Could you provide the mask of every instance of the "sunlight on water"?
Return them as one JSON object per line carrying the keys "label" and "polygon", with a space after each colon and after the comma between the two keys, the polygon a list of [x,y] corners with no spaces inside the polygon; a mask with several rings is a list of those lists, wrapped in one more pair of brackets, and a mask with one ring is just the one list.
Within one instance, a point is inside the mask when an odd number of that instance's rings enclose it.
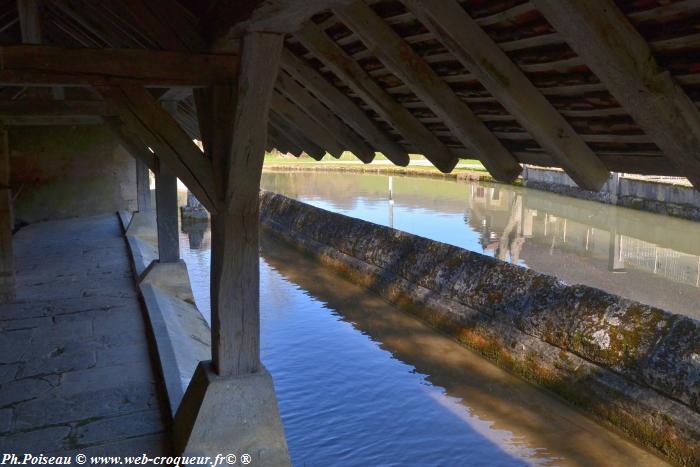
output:
{"label": "sunlight on water", "polygon": [[[289,196],[318,207],[423,236],[497,258],[555,276],[569,284],[584,284],[673,312],[700,318],[700,223],[565,197],[541,191],[497,184],[410,177],[392,177],[380,175],[296,172],[292,173],[266,173],[263,177],[263,188]],[[389,194],[390,177],[392,190]]]}
{"label": "sunlight on water", "polygon": [[[292,459],[295,466],[390,466],[418,465],[435,466],[606,465],[664,465],[659,459],[604,429],[560,401],[501,370],[375,296],[350,283],[278,241],[263,234],[260,266],[261,282],[261,358],[273,376]],[[188,266],[197,303],[208,320],[210,233],[207,225],[184,225],[181,235],[182,254]],[[480,237],[470,237],[464,225],[464,212],[458,213],[462,218],[461,232],[452,237],[481,246]],[[410,208],[427,216],[436,207]],[[432,220],[435,231],[442,235],[443,221]],[[372,203],[352,202],[372,213]],[[449,211],[443,217],[455,217]]]}

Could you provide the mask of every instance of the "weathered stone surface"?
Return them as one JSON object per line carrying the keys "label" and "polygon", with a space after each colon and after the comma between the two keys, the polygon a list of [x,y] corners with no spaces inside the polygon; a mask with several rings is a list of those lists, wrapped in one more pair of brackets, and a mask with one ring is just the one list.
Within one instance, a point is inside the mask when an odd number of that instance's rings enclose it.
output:
{"label": "weathered stone surface", "polygon": [[615,296],[587,286],[568,286],[549,276],[455,247],[319,209],[279,195],[263,192],[261,199],[261,221],[265,227],[362,285],[370,288],[391,302],[402,306],[513,372],[556,392],[607,422],[613,423],[646,445],[656,448],[678,463],[700,463],[700,410],[698,403],[700,384],[700,322]]}
{"label": "weathered stone surface", "polygon": [[8,432],[11,430],[12,420],[12,409],[0,409],[0,433]]}
{"label": "weathered stone surface", "polygon": [[151,364],[145,323],[128,259],[126,246],[116,216],[111,215],[36,224],[22,229],[14,237],[19,283],[18,302],[0,306],[0,432],[9,430],[0,437],[0,452],[34,453],[65,452],[87,445],[96,453],[102,448],[116,455],[163,453],[168,447],[165,424],[152,413],[162,413],[156,377]]}
{"label": "weathered stone surface", "polygon": [[686,317],[676,317],[670,327],[670,331],[655,347],[653,352],[642,367],[641,372],[644,381],[653,386],[659,388],[688,404],[700,412],[700,322]]}
{"label": "weathered stone surface", "polygon": [[37,455],[41,453],[62,449],[66,447],[66,439],[70,432],[70,427],[66,426],[56,426],[21,432],[10,434],[0,438],[0,453],[13,453],[18,455],[22,455],[30,452]]}
{"label": "weathered stone surface", "polygon": [[91,445],[103,442],[111,442],[122,439],[128,438],[132,438],[136,436],[160,433],[163,428],[162,413],[158,410],[147,410],[142,412],[135,412],[116,417],[102,418],[76,427],[72,435],[74,442],[78,445]]}

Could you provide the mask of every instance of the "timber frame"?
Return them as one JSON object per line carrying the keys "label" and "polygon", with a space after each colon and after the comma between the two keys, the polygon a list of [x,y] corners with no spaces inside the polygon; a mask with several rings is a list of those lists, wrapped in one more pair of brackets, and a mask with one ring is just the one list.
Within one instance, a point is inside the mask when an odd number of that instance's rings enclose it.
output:
{"label": "timber frame", "polygon": [[[479,158],[496,179],[511,181],[525,164],[562,167],[582,188],[597,189],[607,180],[609,171],[686,176],[696,187],[700,182],[700,72],[692,57],[700,53],[700,6],[696,0],[667,1],[601,0],[561,2],[545,0],[496,0],[484,3],[473,0],[337,0],[246,2],[245,8],[233,0],[89,2],[85,0],[8,0],[0,31],[0,120],[4,125],[91,124],[125,119],[124,108],[108,90],[144,87],[156,101],[173,103],[166,107],[174,121],[190,138],[203,139],[197,94],[204,88],[234,86],[244,31],[267,31],[285,36],[273,101],[268,146],[318,158],[349,151],[369,163],[377,150],[397,165],[408,165],[408,153],[422,153],[441,170],[450,171],[460,158]],[[179,164],[178,175],[187,178],[209,209],[215,209],[217,194],[201,187],[211,178],[204,166],[192,172],[192,153],[179,136]],[[142,134],[137,139],[148,146],[154,137]]]}

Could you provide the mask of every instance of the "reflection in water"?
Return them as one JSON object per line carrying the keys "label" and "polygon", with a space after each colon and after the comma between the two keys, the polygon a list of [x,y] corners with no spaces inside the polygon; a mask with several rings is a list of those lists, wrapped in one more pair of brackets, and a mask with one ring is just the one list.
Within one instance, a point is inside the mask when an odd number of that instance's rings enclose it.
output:
{"label": "reflection in water", "polygon": [[[277,240],[263,235],[261,266],[261,328],[262,360],[273,375],[285,431],[294,465],[322,466],[411,465],[444,466],[496,465],[501,466],[540,465],[664,465],[659,459],[599,426],[555,398],[506,373],[408,315],[399,312],[379,298],[350,283]],[[187,228],[181,234],[182,254],[188,266],[197,302],[208,319],[210,232]]]}
{"label": "reflection in water", "polygon": [[306,173],[265,173],[263,179],[263,187],[317,206],[455,245],[555,276],[567,283],[581,283],[675,312],[700,318],[700,224],[639,211],[569,198],[545,192],[495,184],[358,174]]}

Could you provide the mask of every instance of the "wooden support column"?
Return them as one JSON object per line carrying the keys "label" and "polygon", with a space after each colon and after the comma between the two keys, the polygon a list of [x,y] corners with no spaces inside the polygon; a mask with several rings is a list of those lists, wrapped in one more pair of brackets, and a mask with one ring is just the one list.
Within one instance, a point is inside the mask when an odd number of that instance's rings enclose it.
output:
{"label": "wooden support column", "polygon": [[164,166],[159,164],[158,170],[156,172],[156,202],[157,228],[159,259],[159,263],[171,263],[176,262],[180,259],[179,250],[178,215],[177,190],[177,177]]}
{"label": "wooden support column", "polygon": [[16,291],[16,285],[14,264],[12,242],[12,234],[13,224],[11,191],[9,186],[10,178],[9,148],[8,145],[8,132],[3,127],[0,131],[0,303],[9,303],[15,301]]}
{"label": "wooden support column", "polygon": [[138,211],[142,212],[151,210],[150,176],[148,167],[144,162],[135,157],[137,194],[137,203]]}
{"label": "wooden support column", "polygon": [[235,112],[227,119],[231,124],[225,128],[230,137],[218,136],[231,143],[228,148],[213,141],[206,142],[204,147],[223,152],[211,154],[215,167],[219,165],[222,169],[217,175],[223,178],[224,197],[222,209],[212,216],[211,305],[212,335],[212,355],[214,370],[221,376],[234,376],[255,373],[260,370],[259,263],[259,189],[267,137],[268,113],[283,43],[283,35],[254,32],[243,36],[240,69],[235,94]]}
{"label": "wooden support column", "polygon": [[696,188],[700,190],[700,111],[667,70],[660,67],[646,41],[612,0],[533,0],[534,5],[590,68],[664,154]]}

